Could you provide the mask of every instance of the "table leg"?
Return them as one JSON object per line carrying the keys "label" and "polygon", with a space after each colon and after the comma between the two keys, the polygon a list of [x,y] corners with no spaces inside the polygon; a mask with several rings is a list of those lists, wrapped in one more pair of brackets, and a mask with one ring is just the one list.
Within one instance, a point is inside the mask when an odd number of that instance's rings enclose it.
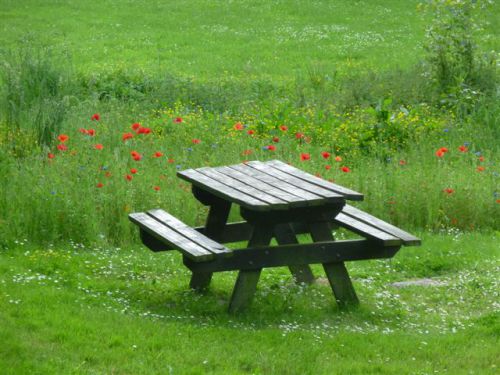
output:
{"label": "table leg", "polygon": [[[359,301],[346,268],[343,262],[324,263],[323,266],[336,300],[340,308],[359,304]],[[334,240],[329,224],[325,221],[320,223],[312,223],[310,226],[310,230],[313,241],[330,241]]]}
{"label": "table leg", "polygon": [[[275,227],[274,234],[279,245],[290,244],[297,244],[299,243],[292,227],[290,224],[280,224]],[[296,265],[288,266],[293,276],[294,280],[298,283],[312,284],[315,279],[311,269],[308,264],[302,265]]]}
{"label": "table leg", "polygon": [[[247,270],[240,270],[233,291],[229,307],[229,312],[233,313],[242,310],[248,306],[251,302],[255,293],[258,281],[262,270],[261,269]],[[262,246],[267,246],[270,242],[272,238],[274,230],[273,226],[267,223],[255,225],[251,238],[248,244],[248,247]]]}
{"label": "table leg", "polygon": [[[205,228],[205,235],[210,238],[214,239],[214,240],[219,242],[228,218],[231,206],[231,203],[214,197],[211,202],[210,209],[207,219]],[[213,273],[211,272],[193,272],[189,286],[191,288],[199,291],[207,288],[211,281]]]}

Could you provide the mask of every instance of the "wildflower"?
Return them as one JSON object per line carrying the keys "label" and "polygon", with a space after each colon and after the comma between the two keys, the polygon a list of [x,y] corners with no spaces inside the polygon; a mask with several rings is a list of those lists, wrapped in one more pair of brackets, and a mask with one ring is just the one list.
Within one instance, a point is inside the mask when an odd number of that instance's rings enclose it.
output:
{"label": "wildflower", "polygon": [[446,194],[450,195],[454,193],[454,189],[450,188],[445,188],[444,190],[443,188],[443,192],[448,193]]}
{"label": "wildflower", "polygon": [[277,143],[279,143],[279,138],[277,137],[273,137],[272,140],[272,142]]}
{"label": "wildflower", "polygon": [[131,133],[124,133],[122,136],[122,140],[125,141],[134,137],[135,136]]}
{"label": "wildflower", "polygon": [[81,128],[80,127],[79,132],[83,134],[87,134],[87,130],[83,128]]}
{"label": "wildflower", "polygon": [[267,150],[271,151],[275,151],[276,150],[276,146],[272,145],[268,145],[267,148]]}
{"label": "wildflower", "polygon": [[478,172],[483,172],[485,169],[485,167],[483,166],[478,166],[477,169]]}
{"label": "wildflower", "polygon": [[247,134],[250,135],[254,135],[255,134],[255,130],[251,129],[247,131]]}
{"label": "wildflower", "polygon": [[111,172],[107,171],[105,174],[105,178],[106,177],[108,178],[112,176]]}
{"label": "wildflower", "polygon": [[105,185],[104,184],[100,182],[96,185],[97,188],[101,188]]}
{"label": "wildflower", "polygon": [[183,121],[184,120],[180,117],[177,117],[173,119],[173,122],[176,123],[182,123]]}
{"label": "wildflower", "polygon": [[130,173],[135,174],[137,173],[137,169],[136,168],[132,168],[131,170],[130,168]]}
{"label": "wildflower", "polygon": [[93,129],[88,129],[87,131],[87,135],[91,136],[95,136],[95,130]]}
{"label": "wildflower", "polygon": [[342,157],[338,156],[336,156],[334,160],[337,162],[341,162],[342,161]]}
{"label": "wildflower", "polygon": [[127,181],[131,181],[133,178],[133,176],[129,174],[128,173],[125,177],[125,178]]}
{"label": "wildflower", "polygon": [[51,159],[55,158],[55,155],[52,153],[48,153],[48,155],[47,155],[49,159]]}
{"label": "wildflower", "polygon": [[496,203],[500,204],[500,199],[498,199],[497,198]]}
{"label": "wildflower", "polygon": [[444,147],[441,147],[439,150],[443,153],[445,153],[449,151],[448,148]]}
{"label": "wildflower", "polygon": [[399,165],[406,165],[407,164],[405,160],[401,159],[400,161],[399,159]]}
{"label": "wildflower", "polygon": [[92,115],[91,118],[92,121],[99,121],[100,119],[100,115],[97,113],[96,113]]}
{"label": "wildflower", "polygon": [[287,126],[282,124],[282,125],[279,126],[279,129],[284,132],[285,132],[289,129],[288,128]]}
{"label": "wildflower", "polygon": [[303,161],[310,160],[310,154],[306,153],[301,153],[300,158]]}
{"label": "wildflower", "polygon": [[436,156],[440,158],[444,156],[444,152],[440,149],[436,151],[435,154]]}
{"label": "wildflower", "polygon": [[159,186],[155,186],[152,188],[156,191],[159,191],[160,189],[160,187]]}
{"label": "wildflower", "polygon": [[238,122],[234,124],[233,127],[234,129],[239,131],[243,130],[244,127],[242,123]]}
{"label": "wildflower", "polygon": [[131,129],[135,131],[137,131],[140,127],[141,129],[141,125],[138,123],[134,123],[131,125]]}
{"label": "wildflower", "polygon": [[346,173],[347,173],[351,172],[350,168],[346,166],[343,166],[339,169],[342,171]]}
{"label": "wildflower", "polygon": [[61,151],[65,151],[67,150],[67,146],[66,145],[61,143],[62,144],[57,145],[57,149]]}
{"label": "wildflower", "polygon": [[141,127],[135,132],[138,134],[149,134],[151,133],[151,129],[146,127]]}
{"label": "wildflower", "polygon": [[300,132],[296,132],[298,133],[295,133],[295,137],[296,139],[300,139],[304,138],[304,134]]}
{"label": "wildflower", "polygon": [[169,158],[168,161],[168,163],[172,164],[173,163],[176,161],[172,158]]}
{"label": "wildflower", "polygon": [[332,154],[326,151],[323,152],[321,152],[321,154],[324,159],[328,159],[331,155]]}
{"label": "wildflower", "polygon": [[458,149],[459,151],[464,153],[468,151],[468,150],[467,146],[463,145],[459,146]]}
{"label": "wildflower", "polygon": [[251,149],[246,149],[248,150],[244,150],[242,153],[242,155],[246,155],[244,156],[252,154],[253,151]]}
{"label": "wildflower", "polygon": [[331,165],[326,165],[325,168],[326,170],[330,170],[331,169]]}
{"label": "wildflower", "polygon": [[142,155],[141,155],[137,152],[136,151],[132,151],[131,154],[132,158],[136,161],[138,161],[142,159]]}
{"label": "wildflower", "polygon": [[102,150],[103,149],[103,145],[101,144],[97,144],[93,147],[98,150]]}
{"label": "wildflower", "polygon": [[153,157],[158,158],[163,156],[164,154],[158,151],[154,153]]}
{"label": "wildflower", "polygon": [[69,138],[66,134],[62,134],[58,136],[58,140],[62,143],[66,142]]}
{"label": "wildflower", "polygon": [[201,140],[199,139],[192,139],[192,143],[195,144],[200,144],[201,142]]}
{"label": "wildflower", "polygon": [[484,162],[485,158],[483,156],[479,156],[478,160],[481,162]]}

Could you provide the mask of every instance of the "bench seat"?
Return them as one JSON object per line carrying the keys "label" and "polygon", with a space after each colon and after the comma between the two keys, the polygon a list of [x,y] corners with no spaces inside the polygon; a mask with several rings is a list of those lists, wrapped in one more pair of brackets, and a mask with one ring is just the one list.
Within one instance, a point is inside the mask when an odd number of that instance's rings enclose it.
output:
{"label": "bench seat", "polygon": [[217,257],[231,255],[232,250],[213,240],[182,222],[162,209],[154,209],[143,213],[133,213],[129,214],[129,219],[134,223],[139,226],[141,238],[144,244],[154,251],[166,250],[166,247],[179,250],[183,255],[196,262],[200,262],[212,260]]}

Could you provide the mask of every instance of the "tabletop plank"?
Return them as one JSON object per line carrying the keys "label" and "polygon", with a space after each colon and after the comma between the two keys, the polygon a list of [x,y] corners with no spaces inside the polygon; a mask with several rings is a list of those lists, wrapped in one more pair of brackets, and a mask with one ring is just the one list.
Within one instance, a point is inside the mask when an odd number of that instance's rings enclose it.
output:
{"label": "tabletop plank", "polygon": [[247,163],[247,165],[271,176],[275,177],[292,185],[322,197],[327,198],[329,202],[340,202],[345,200],[343,195],[321,187],[317,185],[313,184],[289,174],[281,171],[278,169],[268,165],[259,161],[252,161]]}
{"label": "tabletop plank", "polygon": [[284,191],[266,183],[254,177],[248,175],[237,170],[225,166],[223,167],[217,167],[213,169],[241,182],[247,185],[252,186],[259,190],[264,192],[288,203],[290,207],[306,206],[307,202],[305,198],[290,194]]}
{"label": "tabletop plank", "polygon": [[237,165],[231,165],[230,168],[237,170],[243,173],[258,179],[266,183],[282,190],[290,194],[292,194],[307,200],[307,206],[319,205],[325,203],[326,199],[318,195],[314,194],[292,185],[284,181],[279,180],[279,179],[266,174],[251,167],[243,164]]}
{"label": "tabletop plank", "polygon": [[188,226],[176,218],[165,211],[160,209],[154,209],[147,211],[147,214],[162,223],[165,223],[169,227],[184,236],[188,238],[192,241],[205,248],[213,253],[227,253],[232,251],[223,245],[203,235],[194,229]]}
{"label": "tabletop plank", "polygon": [[243,206],[246,206],[255,210],[269,210],[270,208],[269,204],[239,191],[219,182],[193,169],[189,169],[183,171],[177,172],[178,176],[207,191],[226,200],[232,201]]}
{"label": "tabletop plank", "polygon": [[199,172],[209,177],[244,193],[270,204],[273,204],[273,207],[277,208],[282,207],[287,207],[287,202],[254,187],[255,186],[248,185],[230,176],[224,174],[214,168],[205,167],[196,169]]}
{"label": "tabletop plank", "polygon": [[344,195],[345,199],[359,201],[363,200],[363,194],[359,193],[355,191],[336,184],[330,182],[312,175],[303,171],[278,160],[274,160],[265,162],[265,164],[303,180],[318,186],[325,188],[334,192],[340,194]]}

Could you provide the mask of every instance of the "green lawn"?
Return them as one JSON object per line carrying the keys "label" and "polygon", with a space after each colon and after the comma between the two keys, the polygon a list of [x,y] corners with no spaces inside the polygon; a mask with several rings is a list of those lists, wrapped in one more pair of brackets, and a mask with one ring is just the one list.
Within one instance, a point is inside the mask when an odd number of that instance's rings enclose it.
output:
{"label": "green lawn", "polygon": [[[203,296],[187,289],[189,275],[176,252],[152,253],[144,248],[117,249],[108,247],[92,248],[70,242],[67,246],[46,249],[22,242],[0,253],[0,311],[1,331],[0,366],[5,374],[37,373],[44,374],[78,373],[159,374],[236,373],[272,374],[498,374],[499,315],[498,308],[499,234],[465,234],[454,231],[437,235],[422,234],[423,246],[419,248],[403,248],[393,260],[355,262],[348,265],[362,304],[357,310],[342,312],[338,310],[319,266],[313,269],[319,281],[311,287],[295,286],[284,267],[264,271],[253,306],[240,316],[226,313],[235,273],[217,274],[209,291]],[[392,283],[425,278],[432,280],[437,285],[398,287]]]}

